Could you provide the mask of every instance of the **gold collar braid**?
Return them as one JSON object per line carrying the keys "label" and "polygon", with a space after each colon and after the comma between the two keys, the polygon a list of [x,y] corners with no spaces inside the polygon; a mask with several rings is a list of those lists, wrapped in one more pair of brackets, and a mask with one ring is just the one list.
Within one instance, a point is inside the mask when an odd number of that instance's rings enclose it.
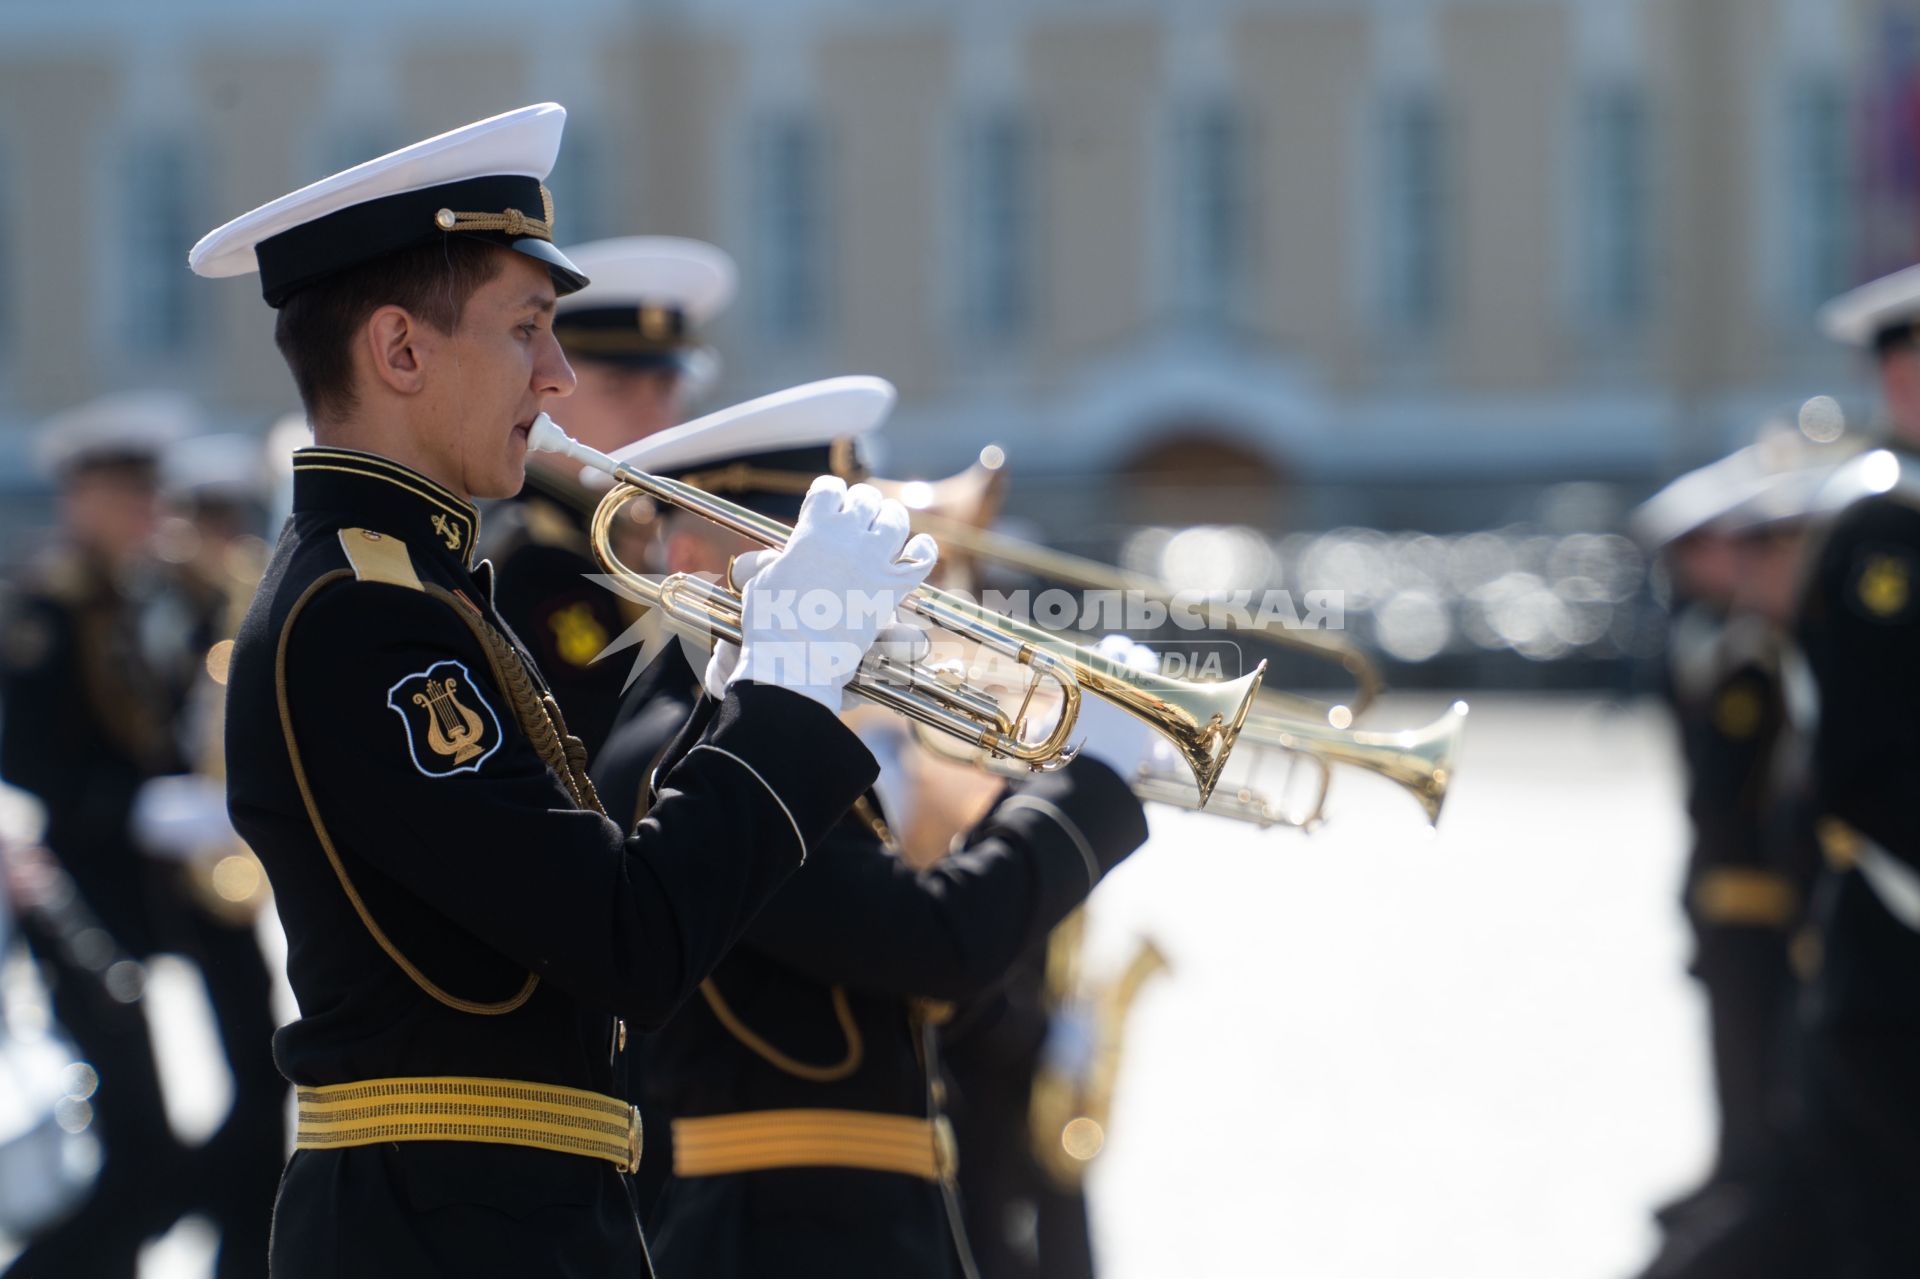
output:
{"label": "gold collar braid", "polygon": [[444,232],[502,232],[511,236],[537,238],[551,242],[554,213],[552,196],[543,183],[539,188],[543,207],[543,216],[538,219],[530,217],[517,208],[509,208],[499,213],[461,212],[443,208],[434,213],[434,224]]}

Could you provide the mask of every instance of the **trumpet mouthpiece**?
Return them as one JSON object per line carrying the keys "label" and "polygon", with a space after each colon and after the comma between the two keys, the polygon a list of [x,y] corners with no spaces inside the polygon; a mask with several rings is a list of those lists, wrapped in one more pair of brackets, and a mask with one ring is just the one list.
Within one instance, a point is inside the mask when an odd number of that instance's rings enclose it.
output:
{"label": "trumpet mouthpiece", "polygon": [[568,454],[575,443],[553,420],[548,414],[542,412],[533,421],[528,438],[529,450]]}

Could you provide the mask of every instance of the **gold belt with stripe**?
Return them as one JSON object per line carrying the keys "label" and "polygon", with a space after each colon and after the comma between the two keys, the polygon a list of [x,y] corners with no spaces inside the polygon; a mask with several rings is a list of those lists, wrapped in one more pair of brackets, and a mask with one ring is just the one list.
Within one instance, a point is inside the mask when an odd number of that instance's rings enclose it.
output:
{"label": "gold belt with stripe", "polygon": [[702,1177],[786,1168],[828,1166],[894,1173],[936,1181],[950,1180],[957,1168],[957,1149],[951,1125],[944,1115],[934,1120],[857,1111],[822,1109],[787,1109],[676,1119],[672,1126],[675,1176]]}
{"label": "gold belt with stripe", "polygon": [[618,1099],[589,1091],[524,1081],[457,1077],[403,1077],[297,1089],[298,1115],[296,1149],[319,1150],[407,1141],[451,1141],[514,1145],[608,1160],[629,1174],[638,1168],[642,1139],[638,1109]]}

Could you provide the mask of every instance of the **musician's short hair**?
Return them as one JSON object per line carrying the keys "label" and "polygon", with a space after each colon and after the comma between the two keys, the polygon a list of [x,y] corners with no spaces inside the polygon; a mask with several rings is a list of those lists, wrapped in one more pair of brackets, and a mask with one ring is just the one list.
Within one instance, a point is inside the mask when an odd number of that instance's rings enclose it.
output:
{"label": "musician's short hair", "polygon": [[354,337],[377,309],[396,305],[442,334],[455,332],[474,293],[500,274],[508,249],[472,237],[450,236],[437,243],[403,249],[322,278],[290,295],[277,310],[274,339],[290,370],[310,422],[337,420],[357,407],[351,348]]}

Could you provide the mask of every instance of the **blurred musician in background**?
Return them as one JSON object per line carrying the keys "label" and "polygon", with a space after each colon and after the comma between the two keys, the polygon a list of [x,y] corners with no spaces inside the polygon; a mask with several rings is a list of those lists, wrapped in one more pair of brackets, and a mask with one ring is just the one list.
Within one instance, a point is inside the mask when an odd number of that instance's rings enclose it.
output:
{"label": "blurred musician in background", "polygon": [[[269,898],[264,870],[229,826],[176,862],[179,888],[190,908],[179,913],[179,937],[169,946],[196,964],[202,976],[233,1085],[232,1105],[220,1126],[195,1156],[192,1207],[208,1216],[220,1232],[217,1279],[257,1275],[267,1254],[275,1186],[285,1155],[285,1084],[272,1059],[272,980],[258,942],[257,921]],[[163,632],[181,640],[183,680],[189,691],[177,730],[183,756],[196,770],[184,783],[225,793],[225,688],[234,637],[266,567],[267,547],[261,534],[277,476],[259,439],[239,435],[205,435],[171,447],[162,462],[163,491],[173,515],[161,526],[160,551],[167,564],[171,613]]]}
{"label": "blurred musician in background", "polygon": [[1920,514],[1920,266],[1866,285],[1828,305],[1822,319],[1829,335],[1872,352],[1889,433],[1885,448],[1854,459],[1836,477],[1822,504],[1835,512],[1818,534],[1798,612],[1797,635],[1818,689],[1819,718],[1812,757],[1813,787],[1825,866],[1813,909],[1819,949],[1811,958],[1806,1014],[1809,1124],[1821,1158],[1817,1179],[1835,1222],[1841,1255],[1826,1273],[1849,1276],[1920,1275],[1920,1046],[1920,814],[1914,781],[1920,771]]}
{"label": "blurred musician in background", "polygon": [[[56,540],[14,578],[0,633],[0,772],[46,806],[46,845],[100,926],[64,944],[29,916],[22,922],[49,987],[54,1013],[98,1075],[93,1124],[104,1159],[92,1192],[72,1215],[34,1241],[9,1270],[9,1275],[133,1277],[141,1244],[167,1229],[182,1207],[180,1150],[168,1126],[148,1027],[140,1005],[143,961],[177,933],[181,908],[168,866],[143,854],[179,850],[225,822],[224,797],[179,792],[157,810],[155,783],[169,784],[190,770],[174,733],[184,691],[157,666],[143,624],[159,578],[150,547],[159,517],[158,463],[163,449],[194,427],[193,406],[168,395],[113,396],[65,413],[42,428],[42,456],[60,488],[61,522]],[[87,952],[128,956],[100,969]]]}
{"label": "blurred musician in background", "polygon": [[[643,1070],[649,1112],[671,1117],[670,1140],[656,1122],[649,1149],[671,1156],[671,1177],[650,1216],[660,1268],[714,1276],[926,1276],[974,1274],[954,1181],[955,1152],[940,1039],[957,1002],[981,998],[1146,835],[1144,817],[1126,782],[1152,748],[1151,729],[1089,696],[1081,705],[1084,752],[1064,769],[1006,789],[952,853],[924,869],[904,859],[887,802],[903,803],[897,731],[890,723],[866,735],[883,767],[880,782],[767,906],[700,993],[645,1045]],[[799,412],[784,447],[738,452],[725,428],[706,434],[706,457],[631,458],[645,469],[664,468],[699,486],[721,485],[727,497],[789,520],[809,472],[848,464],[849,444],[804,433],[812,424]],[[610,812],[647,804],[646,769],[633,762],[657,756],[666,742],[643,738],[639,724],[671,735],[694,672],[671,648],[661,661],[680,664],[669,677],[648,673],[634,689],[640,697],[673,696],[674,713],[654,718],[632,703],[595,772]],[[724,572],[732,547],[705,537],[676,540],[668,530],[668,568]]]}
{"label": "blurred musician in background", "polygon": [[[607,453],[674,425],[688,397],[711,381],[717,361],[703,334],[735,293],[735,268],[730,256],[710,244],[672,237],[629,237],[593,242],[565,250],[593,282],[557,303],[554,330],[579,382],[565,410],[569,434]],[[593,757],[609,732],[623,692],[626,662],[594,660],[633,618],[622,611],[619,598],[586,577],[599,571],[588,549],[587,524],[604,486],[587,487],[578,466],[541,453],[529,458],[526,485],[517,496],[490,508],[483,523],[481,554],[496,565],[495,603],[515,635],[534,652],[569,725]]]}
{"label": "blurred musician in background", "polygon": [[1822,489],[1847,451],[1784,432],[1681,478],[1636,512],[1636,529],[1664,557],[1674,594],[1674,620],[1668,655],[1668,681],[1688,771],[1688,809],[1695,833],[1681,901],[1696,940],[1692,969],[1708,1001],[1711,1061],[1721,1120],[1715,1162],[1702,1186],[1658,1214],[1668,1237],[1644,1279],[1804,1275],[1822,1234],[1813,1215],[1795,1209],[1806,1197],[1793,1030],[1794,960],[1816,862],[1807,794],[1806,738],[1811,716],[1804,669],[1790,639],[1794,594],[1801,570],[1805,530]]}

